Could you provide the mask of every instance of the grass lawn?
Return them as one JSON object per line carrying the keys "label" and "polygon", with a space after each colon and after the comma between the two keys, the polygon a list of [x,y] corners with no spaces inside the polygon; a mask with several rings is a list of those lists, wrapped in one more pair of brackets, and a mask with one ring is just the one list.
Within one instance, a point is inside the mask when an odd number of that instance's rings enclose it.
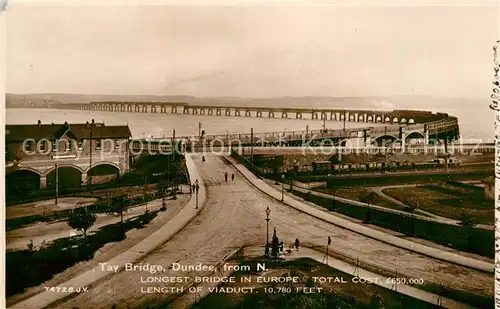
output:
{"label": "grass lawn", "polygon": [[[94,233],[87,236],[87,247],[85,244],[81,235],[65,238],[60,238],[51,243],[46,247],[35,250],[23,250],[8,252],[6,254],[6,296],[8,297],[18,293],[23,293],[26,288],[39,285],[50,279],[55,275],[64,271],[79,262],[89,260],[93,258],[95,252],[108,243],[113,242],[117,242],[122,240],[120,222],[104,226]],[[143,228],[157,216],[158,210],[147,214],[137,216],[124,221],[124,229],[125,233],[130,230]]]}
{"label": "grass lawn", "polygon": [[[368,187],[361,187],[339,188],[332,191],[331,189],[324,187],[319,187],[314,189],[315,191],[327,194],[332,194],[344,198],[359,201],[359,196],[364,192],[370,188]],[[374,205],[394,209],[401,210],[405,211],[405,208],[397,204],[387,200],[380,196],[376,194],[374,201],[371,203]]]}
{"label": "grass lawn", "polygon": [[475,215],[479,223],[486,224],[494,224],[494,211],[493,202],[486,199],[481,189],[477,190],[463,188],[447,184],[428,185],[409,188],[395,188],[385,189],[383,192],[392,197],[402,201],[408,198],[415,199],[418,203],[420,209],[445,217],[455,219],[461,214],[466,213]]}

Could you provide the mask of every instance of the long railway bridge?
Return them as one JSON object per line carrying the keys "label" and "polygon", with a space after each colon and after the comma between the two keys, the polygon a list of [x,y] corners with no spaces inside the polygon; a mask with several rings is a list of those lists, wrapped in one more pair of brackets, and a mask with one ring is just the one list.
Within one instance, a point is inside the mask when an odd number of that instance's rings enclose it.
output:
{"label": "long railway bridge", "polygon": [[236,145],[285,146],[318,145],[367,146],[375,144],[381,146],[397,142],[404,147],[408,139],[423,139],[425,144],[431,142],[455,140],[459,138],[459,127],[457,118],[444,113],[434,113],[427,111],[405,110],[381,111],[346,109],[281,108],[228,106],[214,106],[192,105],[180,102],[93,102],[78,104],[57,104],[50,106],[53,108],[116,112],[164,113],[184,115],[194,115],[269,118],[324,120],[365,123],[358,128],[326,130],[310,130],[257,133],[249,132],[238,134],[228,134],[189,136],[176,137],[175,133],[167,138],[153,138],[152,140],[159,142],[165,141],[180,142],[197,147],[208,144],[212,145],[217,144],[222,146]]}

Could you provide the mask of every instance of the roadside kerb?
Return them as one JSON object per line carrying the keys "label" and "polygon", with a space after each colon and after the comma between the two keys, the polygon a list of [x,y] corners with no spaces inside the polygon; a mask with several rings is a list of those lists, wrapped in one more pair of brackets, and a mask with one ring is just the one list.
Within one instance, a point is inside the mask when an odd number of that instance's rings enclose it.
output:
{"label": "roadside kerb", "polygon": [[[477,260],[441,250],[429,247],[390,235],[380,231],[354,223],[310,206],[289,197],[282,202],[283,203],[297,210],[308,214],[319,219],[366,236],[395,246],[434,258],[471,268],[490,273],[494,273],[495,264]],[[238,163],[231,157],[226,157],[247,180],[258,189],[269,196],[281,202],[281,191],[279,192],[253,174],[244,166]]]}
{"label": "roadside kerb", "polygon": [[[120,265],[119,271],[123,271],[125,263],[136,263],[146,256],[150,252],[173,237],[196,217],[203,207],[206,199],[206,192],[204,184],[190,155],[185,155],[186,165],[189,174],[189,178],[192,184],[199,178],[199,194],[198,198],[199,208],[195,210],[196,202],[196,198],[194,193],[184,208],[170,221],[130,249],[106,262],[112,265]],[[40,309],[73,296],[76,292],[58,292],[44,291],[29,298],[13,305],[8,308],[27,308]],[[97,266],[92,269],[61,284],[60,286],[77,288],[80,287],[90,287],[94,284],[105,279],[110,276],[116,274],[113,272],[106,272],[101,270],[101,266]]]}

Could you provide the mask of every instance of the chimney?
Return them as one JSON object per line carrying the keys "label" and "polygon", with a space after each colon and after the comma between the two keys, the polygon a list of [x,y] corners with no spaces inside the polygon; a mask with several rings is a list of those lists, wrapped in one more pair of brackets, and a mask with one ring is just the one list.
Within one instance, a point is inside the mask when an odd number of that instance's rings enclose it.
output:
{"label": "chimney", "polygon": [[38,127],[41,127],[41,120],[38,120]]}

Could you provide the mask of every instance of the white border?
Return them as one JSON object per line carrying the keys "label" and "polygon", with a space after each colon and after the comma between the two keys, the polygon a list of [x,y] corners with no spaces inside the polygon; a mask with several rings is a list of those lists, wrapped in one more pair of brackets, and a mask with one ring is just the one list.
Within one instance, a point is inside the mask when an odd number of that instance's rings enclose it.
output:
{"label": "white border", "polygon": [[[5,150],[5,126],[6,122],[5,99],[6,99],[5,88],[6,83],[5,81],[6,73],[5,75],[6,65],[5,63],[6,59],[6,50],[5,46],[6,40],[5,36],[6,34],[6,11],[2,11],[3,3],[1,2],[8,0],[0,0],[0,135],[1,133],[0,142],[0,149]],[[1,229],[0,234],[0,247],[2,250],[3,258],[0,258],[0,270],[2,286],[5,286],[5,265],[6,249],[5,214],[6,209],[5,198],[5,194],[2,193],[0,199],[0,205],[1,209],[0,214]],[[2,150],[2,154],[0,157],[0,192],[6,192],[5,191],[5,156]],[[1,297],[0,302],[0,308],[6,308],[5,288],[2,288],[0,293]]]}

